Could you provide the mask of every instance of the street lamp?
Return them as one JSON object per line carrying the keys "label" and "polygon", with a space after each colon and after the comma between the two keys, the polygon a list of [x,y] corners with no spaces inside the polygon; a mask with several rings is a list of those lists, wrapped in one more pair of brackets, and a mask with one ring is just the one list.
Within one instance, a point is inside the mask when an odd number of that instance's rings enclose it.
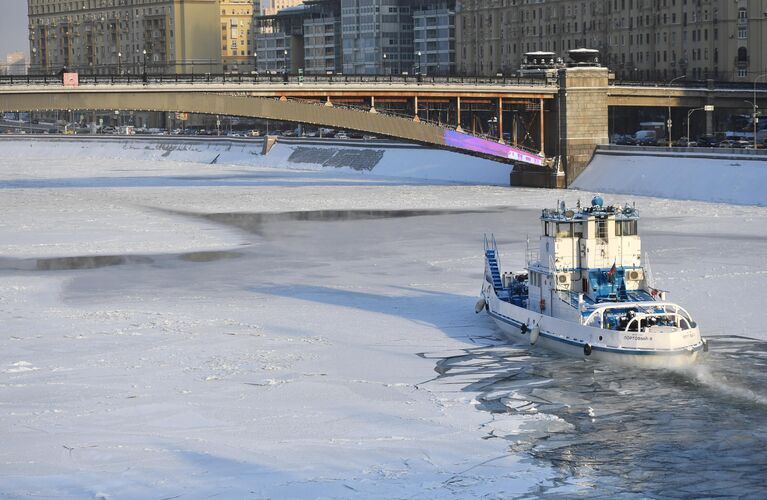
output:
{"label": "street lamp", "polygon": [[387,55],[385,52],[383,55],[383,64],[382,62],[383,68],[383,73],[386,74],[387,74],[386,61],[387,63]]}
{"label": "street lamp", "polygon": [[690,147],[690,125],[691,115],[696,111],[703,110],[707,112],[714,112],[714,105],[707,105],[700,108],[695,108],[688,111],[687,120],[687,147]]}
{"label": "street lamp", "polygon": [[286,48],[284,51],[284,70],[287,75],[288,72],[288,51]]}
{"label": "street lamp", "polygon": [[690,122],[692,114],[696,111],[702,110],[706,108],[695,108],[690,110],[689,109],[687,116],[687,137],[686,135],[687,141],[687,147],[690,147]]}
{"label": "street lamp", "polygon": [[758,148],[757,147],[757,133],[758,123],[759,115],[758,117],[757,92],[757,82],[762,78],[767,77],[767,73],[759,75],[754,79],[753,98],[753,113],[752,117],[753,121],[753,133],[754,149]]}
{"label": "street lamp", "polygon": [[122,53],[120,52],[119,51],[117,55],[118,59],[117,72],[119,76],[121,73],[121,63]]}
{"label": "street lamp", "polygon": [[143,49],[143,80],[146,84],[147,80],[147,71],[146,67],[147,61],[146,59],[147,53],[146,49]]}
{"label": "street lamp", "polygon": [[[668,99],[668,117],[667,121],[668,137],[668,147],[671,147],[672,143],[672,129],[671,106],[671,97],[669,94]],[[686,75],[681,75],[671,80],[667,85],[671,85],[676,81],[681,79],[686,78]]]}
{"label": "street lamp", "polygon": [[421,72],[421,59],[422,53],[423,52],[419,51],[416,53],[418,60],[417,58],[418,62],[417,72],[420,76]]}

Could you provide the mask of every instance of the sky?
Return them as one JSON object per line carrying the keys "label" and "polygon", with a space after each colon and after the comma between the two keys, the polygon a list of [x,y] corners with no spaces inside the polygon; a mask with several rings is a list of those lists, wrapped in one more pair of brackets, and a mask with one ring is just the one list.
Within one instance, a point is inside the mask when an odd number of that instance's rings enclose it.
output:
{"label": "sky", "polygon": [[16,51],[22,51],[28,54],[29,46],[27,35],[27,4],[26,0],[0,0],[3,12],[0,18],[0,57],[4,58],[6,53]]}

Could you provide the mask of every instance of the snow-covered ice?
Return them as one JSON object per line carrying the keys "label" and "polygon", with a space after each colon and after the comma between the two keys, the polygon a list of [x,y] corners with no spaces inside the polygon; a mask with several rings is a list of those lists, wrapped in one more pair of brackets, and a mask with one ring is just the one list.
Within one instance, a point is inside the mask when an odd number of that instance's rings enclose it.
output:
{"label": "snow-covered ice", "polygon": [[[507,497],[546,495],[638,494],[694,496],[711,491],[758,494],[765,467],[764,385],[731,365],[764,371],[764,343],[735,337],[767,338],[762,305],[767,213],[765,208],[632,197],[643,215],[643,244],[651,257],[655,279],[697,318],[705,335],[714,336],[713,361],[693,374],[618,372],[604,366],[570,361],[501,341],[491,321],[473,311],[482,276],[482,233],[496,233],[504,266],[521,267],[526,235],[537,236],[539,209],[563,198],[572,203],[591,194],[395,180],[337,171],[302,171],[239,165],[111,158],[101,160],[9,153],[0,162],[0,282],[0,492],[7,497],[140,498],[364,498]],[[707,446],[697,446],[696,434],[719,427],[719,413],[730,420]],[[704,459],[732,453],[717,483]]]}
{"label": "snow-covered ice", "polygon": [[767,155],[752,153],[733,156],[732,155],[709,153],[697,157],[683,154],[668,154],[656,156],[645,153],[638,153],[633,155],[598,153],[586,169],[573,183],[573,188],[610,193],[627,193],[668,198],[739,204],[767,206],[767,195],[762,187],[767,179]]}

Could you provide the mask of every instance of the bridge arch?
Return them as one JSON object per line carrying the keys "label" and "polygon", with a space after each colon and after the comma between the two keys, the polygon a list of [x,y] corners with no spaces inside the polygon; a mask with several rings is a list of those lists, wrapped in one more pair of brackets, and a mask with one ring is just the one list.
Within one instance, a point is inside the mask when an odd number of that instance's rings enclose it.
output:
{"label": "bridge arch", "polygon": [[157,112],[184,112],[204,114],[250,117],[302,123],[357,131],[383,137],[388,137],[487,158],[497,161],[542,164],[543,160],[539,156],[486,139],[454,131],[447,128],[402,117],[341,107],[328,106],[316,102],[288,99],[281,99],[232,94],[174,91],[149,89],[117,91],[113,88],[102,90],[82,88],[62,88],[6,92],[0,94],[0,111],[28,111],[32,112],[78,110],[91,111],[112,109]]}

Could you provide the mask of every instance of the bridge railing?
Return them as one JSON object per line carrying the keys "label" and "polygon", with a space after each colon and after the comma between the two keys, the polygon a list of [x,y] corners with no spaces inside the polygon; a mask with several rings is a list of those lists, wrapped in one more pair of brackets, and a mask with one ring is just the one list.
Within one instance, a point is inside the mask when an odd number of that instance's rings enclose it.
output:
{"label": "bridge railing", "polygon": [[[609,83],[613,86],[658,88],[703,89],[708,89],[709,81],[705,80],[679,80],[672,83],[664,82],[643,81],[623,80],[615,80]],[[754,82],[733,82],[713,81],[713,89],[720,90],[754,90]],[[767,82],[758,82],[756,85],[757,90],[762,91],[767,90]]]}
{"label": "bridge railing", "polygon": [[[108,75],[88,74],[78,74],[80,85],[119,84],[288,84],[293,85],[304,84],[343,85],[354,84],[381,85],[431,85],[518,86],[547,86],[556,85],[556,81],[548,81],[544,79],[513,76],[437,76],[415,75],[349,75],[337,74],[315,75],[280,74],[222,74],[203,73],[199,74],[112,74]],[[0,75],[0,85],[63,85],[62,78],[57,75]]]}

